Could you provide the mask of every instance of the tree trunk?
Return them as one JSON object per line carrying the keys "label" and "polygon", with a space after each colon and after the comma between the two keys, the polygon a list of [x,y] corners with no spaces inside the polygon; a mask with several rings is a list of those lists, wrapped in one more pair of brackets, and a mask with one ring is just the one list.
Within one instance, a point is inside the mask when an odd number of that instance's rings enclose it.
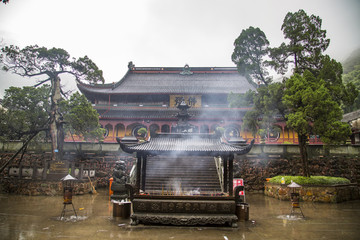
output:
{"label": "tree trunk", "polygon": [[59,105],[58,105],[61,99],[60,84],[60,77],[56,76],[51,80],[52,84],[51,104],[50,123],[50,133],[52,145],[52,158],[51,160],[55,161],[59,161],[62,159],[63,135],[62,130],[61,115],[59,111]]}
{"label": "tree trunk", "polygon": [[299,143],[300,152],[302,164],[303,172],[303,176],[308,177],[310,177],[310,175],[308,163],[307,145],[307,136],[305,135],[298,135]]}

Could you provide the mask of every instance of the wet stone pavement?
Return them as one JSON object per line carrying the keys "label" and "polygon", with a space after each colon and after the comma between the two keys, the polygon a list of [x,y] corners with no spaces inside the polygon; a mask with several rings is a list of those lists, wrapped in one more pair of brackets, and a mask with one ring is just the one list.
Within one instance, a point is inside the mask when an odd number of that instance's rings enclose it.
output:
{"label": "wet stone pavement", "polygon": [[[0,239],[128,239],[150,239],[154,240],[173,239],[204,239],[208,240],[215,239],[223,239],[227,240],[238,239],[244,240],[299,239],[311,240],[316,239],[336,240],[341,239],[351,240],[360,239],[360,201],[353,201],[337,204],[301,203],[301,207],[306,218],[304,219],[297,217],[289,218],[291,207],[289,202],[277,200],[260,194],[247,194],[247,201],[250,206],[250,222],[240,222],[238,228],[222,227],[206,227],[202,226],[190,227],[160,226],[149,226],[145,225],[129,226],[129,220],[113,219],[112,214],[112,206],[105,190],[100,191],[98,195],[73,196],[73,202],[78,215],[77,221],[72,211],[66,212],[65,219],[59,220],[63,207],[63,201],[62,196],[47,197],[43,196],[24,196],[0,194]],[[67,210],[72,209],[68,205]]]}

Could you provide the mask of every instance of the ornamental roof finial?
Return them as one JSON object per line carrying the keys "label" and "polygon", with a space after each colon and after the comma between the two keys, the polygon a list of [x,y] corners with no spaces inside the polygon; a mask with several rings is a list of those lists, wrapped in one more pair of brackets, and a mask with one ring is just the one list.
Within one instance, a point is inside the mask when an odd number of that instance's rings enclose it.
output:
{"label": "ornamental roof finial", "polygon": [[133,70],[134,66],[135,68],[135,63],[134,65],[132,61],[131,60],[128,64],[128,66],[129,70]]}
{"label": "ornamental roof finial", "polygon": [[190,71],[191,69],[188,64],[185,64],[185,65],[182,72],[179,73],[182,75],[191,75],[194,73]]}

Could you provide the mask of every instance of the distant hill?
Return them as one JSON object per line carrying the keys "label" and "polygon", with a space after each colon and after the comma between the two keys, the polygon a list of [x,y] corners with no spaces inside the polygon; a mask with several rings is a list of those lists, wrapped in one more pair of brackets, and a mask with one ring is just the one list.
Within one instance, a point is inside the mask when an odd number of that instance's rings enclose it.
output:
{"label": "distant hill", "polygon": [[[360,91],[360,49],[356,49],[358,50],[353,51],[351,55],[342,63],[343,65],[343,70],[344,74],[342,76],[344,84],[345,83],[353,83],[357,89],[358,90]],[[355,100],[354,104],[350,106],[343,106],[343,109],[345,113],[352,112],[357,110],[360,109],[360,92],[358,96]]]}
{"label": "distant hill", "polygon": [[349,57],[342,63],[343,67],[344,74],[348,73],[354,70],[356,65],[360,65],[360,48],[351,53]]}

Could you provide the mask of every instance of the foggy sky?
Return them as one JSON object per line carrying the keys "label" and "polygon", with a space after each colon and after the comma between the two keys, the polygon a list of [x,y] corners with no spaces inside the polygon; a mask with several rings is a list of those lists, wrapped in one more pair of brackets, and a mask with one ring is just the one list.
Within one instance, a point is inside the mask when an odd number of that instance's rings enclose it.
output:
{"label": "foggy sky", "polygon": [[[257,0],[253,1],[233,0],[184,0],[180,1],[162,0],[135,0],[131,1],[109,0],[104,1],[92,0],[64,0],[60,1],[42,0],[11,0],[7,5],[0,4],[0,37],[4,44],[14,44],[23,47],[36,44],[40,46],[62,48],[69,52],[72,57],[80,57],[87,55],[103,70],[105,81],[109,83],[119,81],[126,72],[128,62],[133,61],[136,66],[146,66],[181,67],[188,63],[192,67],[234,67],[231,58],[234,41],[242,31],[250,26],[259,27],[266,35],[272,47],[278,46],[284,40],[281,26],[286,13],[304,9],[308,15],[314,14],[323,20],[322,28],[327,30],[327,36],[331,41],[326,53],[339,61],[343,60],[354,50],[360,47],[360,0],[304,0],[300,1],[278,0]],[[24,80],[1,71],[0,76],[0,98],[5,89],[12,85],[22,85]],[[76,89],[74,81],[65,77],[62,82],[69,89]],[[25,79],[27,85],[33,84],[36,80]]]}

